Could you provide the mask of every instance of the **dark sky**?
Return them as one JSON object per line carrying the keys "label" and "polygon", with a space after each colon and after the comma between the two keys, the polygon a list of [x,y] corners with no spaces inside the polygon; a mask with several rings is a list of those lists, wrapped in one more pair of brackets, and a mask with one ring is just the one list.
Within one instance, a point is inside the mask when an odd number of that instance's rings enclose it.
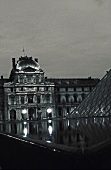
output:
{"label": "dark sky", "polygon": [[1,58],[0,67],[0,75],[4,75],[4,77],[8,77],[11,69],[11,58],[14,57],[17,59],[22,55],[23,55],[22,50],[24,46],[26,56],[38,57],[41,67],[45,72],[47,77],[89,77],[87,76],[97,77],[101,78],[111,67],[111,0],[0,0],[0,60]]}

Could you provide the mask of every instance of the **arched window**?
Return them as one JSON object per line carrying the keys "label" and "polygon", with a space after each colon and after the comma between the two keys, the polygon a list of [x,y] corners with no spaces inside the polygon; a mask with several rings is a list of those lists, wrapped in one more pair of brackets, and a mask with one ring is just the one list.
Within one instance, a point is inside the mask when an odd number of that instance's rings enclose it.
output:
{"label": "arched window", "polygon": [[70,96],[69,99],[71,103],[74,103],[74,97],[72,96]]}
{"label": "arched window", "polygon": [[65,96],[61,96],[61,103],[64,104],[66,103],[66,97]]}

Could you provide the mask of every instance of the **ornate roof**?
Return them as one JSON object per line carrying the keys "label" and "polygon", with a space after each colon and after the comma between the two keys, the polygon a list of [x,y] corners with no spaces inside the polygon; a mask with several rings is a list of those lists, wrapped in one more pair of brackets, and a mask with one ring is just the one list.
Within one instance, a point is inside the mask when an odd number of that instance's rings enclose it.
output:
{"label": "ornate roof", "polygon": [[17,60],[16,69],[22,71],[28,68],[33,68],[31,69],[39,70],[40,69],[40,65],[39,65],[37,60],[33,60],[32,57],[28,57],[27,56],[23,57],[20,57],[18,61]]}

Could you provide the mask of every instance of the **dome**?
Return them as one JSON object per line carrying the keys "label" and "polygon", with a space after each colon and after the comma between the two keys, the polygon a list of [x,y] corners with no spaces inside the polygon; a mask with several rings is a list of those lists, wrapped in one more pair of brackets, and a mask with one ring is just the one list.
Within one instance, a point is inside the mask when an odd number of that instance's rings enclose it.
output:
{"label": "dome", "polygon": [[30,67],[31,68],[37,70],[41,69],[40,68],[40,66],[37,61],[33,60],[32,57],[26,57],[28,56],[19,58],[18,63],[17,61],[16,69],[21,70],[23,70]]}

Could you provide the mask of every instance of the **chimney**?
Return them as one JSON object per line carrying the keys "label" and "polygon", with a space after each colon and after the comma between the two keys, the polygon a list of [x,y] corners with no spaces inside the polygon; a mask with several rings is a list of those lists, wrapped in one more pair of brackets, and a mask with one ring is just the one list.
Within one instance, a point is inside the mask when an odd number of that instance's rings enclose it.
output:
{"label": "chimney", "polygon": [[15,58],[12,58],[12,66],[14,69],[15,65]]}
{"label": "chimney", "polygon": [[38,58],[35,58],[35,60],[38,64]]}
{"label": "chimney", "polygon": [[1,79],[3,79],[3,75],[2,74]]}

